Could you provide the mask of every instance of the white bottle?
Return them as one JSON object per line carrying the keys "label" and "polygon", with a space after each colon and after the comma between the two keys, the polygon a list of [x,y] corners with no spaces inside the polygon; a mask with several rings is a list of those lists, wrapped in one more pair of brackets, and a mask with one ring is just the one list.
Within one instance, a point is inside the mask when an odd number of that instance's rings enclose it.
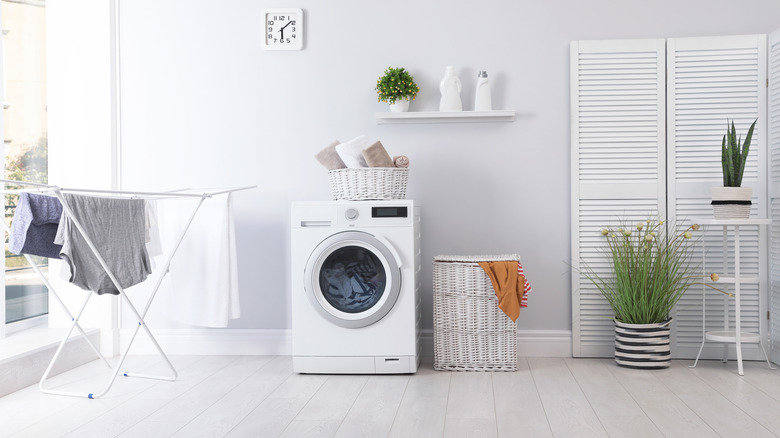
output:
{"label": "white bottle", "polygon": [[475,107],[475,111],[491,111],[492,109],[490,86],[488,80],[488,76],[486,71],[480,71],[478,75],[478,79],[476,87]]}
{"label": "white bottle", "polygon": [[462,103],[460,97],[461,83],[455,72],[455,68],[452,66],[447,66],[445,70],[445,75],[440,84],[441,99],[439,109],[443,112],[455,112],[462,111]]}

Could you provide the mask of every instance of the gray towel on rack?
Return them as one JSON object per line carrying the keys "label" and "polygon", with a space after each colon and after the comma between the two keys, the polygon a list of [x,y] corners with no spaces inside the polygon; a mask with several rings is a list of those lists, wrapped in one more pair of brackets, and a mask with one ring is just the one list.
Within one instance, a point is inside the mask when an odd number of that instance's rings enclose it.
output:
{"label": "gray towel on rack", "polygon": [[21,193],[15,211],[11,227],[11,232],[9,238],[9,251],[15,254],[26,254],[59,259],[62,246],[54,243],[62,210],[62,206],[58,198],[39,194]]}
{"label": "gray towel on rack", "polygon": [[64,213],[55,241],[63,245],[61,252],[62,259],[67,262],[71,273],[69,281],[83,289],[90,290],[99,294],[119,294],[118,290],[75,225],[73,217],[80,223],[122,288],[127,288],[144,281],[151,272],[150,263],[145,243],[146,223],[145,205],[146,201],[138,199],[108,198],[67,194],[63,194],[64,199],[72,212],[73,218]]}

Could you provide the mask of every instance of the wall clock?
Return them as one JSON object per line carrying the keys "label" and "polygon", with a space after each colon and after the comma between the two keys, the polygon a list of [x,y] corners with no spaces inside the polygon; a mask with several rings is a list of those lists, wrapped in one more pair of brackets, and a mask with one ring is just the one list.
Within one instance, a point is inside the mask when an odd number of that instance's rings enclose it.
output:
{"label": "wall clock", "polygon": [[263,48],[269,50],[301,50],[303,46],[303,11],[299,8],[276,8],[274,9],[265,9],[263,18],[265,26],[263,40]]}

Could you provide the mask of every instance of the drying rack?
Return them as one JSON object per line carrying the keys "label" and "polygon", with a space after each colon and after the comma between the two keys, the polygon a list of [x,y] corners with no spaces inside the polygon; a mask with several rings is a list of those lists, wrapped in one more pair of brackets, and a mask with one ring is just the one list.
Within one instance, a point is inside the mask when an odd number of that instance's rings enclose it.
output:
{"label": "drying rack", "polygon": [[[138,322],[129,341],[118,362],[113,368],[106,358],[92,342],[79,323],[79,319],[82,315],[91,297],[96,294],[86,290],[86,295],[75,318],[29,254],[23,254],[29,263],[62,308],[72,323],[66,335],[60,343],[39,383],[39,388],[43,393],[87,398],[92,399],[105,395],[110,389],[115,381],[140,328],[144,330],[170,371],[170,375],[153,375],[123,371],[122,376],[174,381],[179,375],[145,323],[144,319],[157,292],[170,267],[171,262],[201,206],[206,199],[215,196],[258,187],[249,186],[211,190],[197,193],[187,193],[192,189],[182,189],[166,192],[142,192],[65,188],[47,184],[1,179],[2,187],[1,194],[35,193],[55,195],[60,201],[64,212],[69,215],[73,223],[111,280],[131,312]],[[75,216],[62,193],[74,193],[112,196],[116,197],[152,199],[199,198],[197,203],[164,264],[159,277],[142,311],[138,312],[91,239]],[[50,374],[66,343],[76,329],[97,355],[112,371],[106,386],[100,391],[87,393],[47,389],[44,385]],[[29,187],[21,189],[6,189],[7,185]],[[6,221],[2,220],[3,225],[10,236],[11,230]]]}

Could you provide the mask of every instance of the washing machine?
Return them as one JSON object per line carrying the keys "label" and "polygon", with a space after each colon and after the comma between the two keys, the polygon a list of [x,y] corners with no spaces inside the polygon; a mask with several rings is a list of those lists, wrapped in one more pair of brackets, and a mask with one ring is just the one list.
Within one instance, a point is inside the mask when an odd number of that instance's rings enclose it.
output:
{"label": "washing machine", "polygon": [[421,284],[420,222],[419,209],[412,200],[385,200],[377,201],[294,202],[291,208],[291,258],[293,371],[300,373],[346,374],[387,374],[416,372],[420,362]]}

